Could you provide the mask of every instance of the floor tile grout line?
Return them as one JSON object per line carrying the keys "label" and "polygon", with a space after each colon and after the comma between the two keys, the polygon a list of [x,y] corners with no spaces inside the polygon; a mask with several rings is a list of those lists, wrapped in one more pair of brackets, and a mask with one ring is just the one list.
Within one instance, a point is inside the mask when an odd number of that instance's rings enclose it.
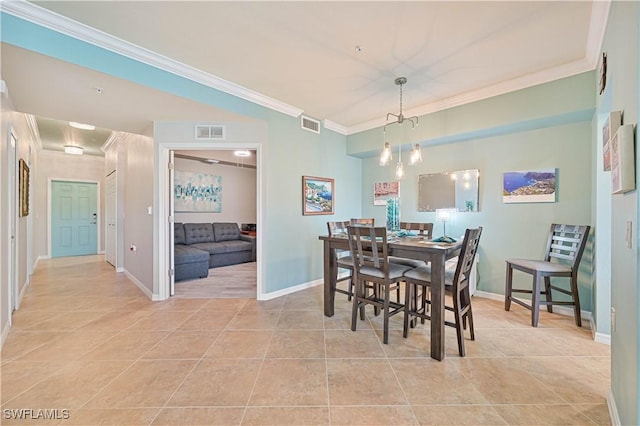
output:
{"label": "floor tile grout line", "polygon": [[[266,359],[266,355],[274,335],[273,330],[270,330],[271,332],[270,338],[265,350],[253,384],[246,401],[243,412],[239,424],[243,423],[246,415],[249,408],[249,405],[259,379]],[[282,313],[282,307],[279,312],[278,317],[275,322],[276,328]]]}

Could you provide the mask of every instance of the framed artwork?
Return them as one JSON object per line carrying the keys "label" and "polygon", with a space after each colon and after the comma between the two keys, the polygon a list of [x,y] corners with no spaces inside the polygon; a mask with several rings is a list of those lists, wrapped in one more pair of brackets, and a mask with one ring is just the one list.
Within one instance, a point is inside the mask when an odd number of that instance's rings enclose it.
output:
{"label": "framed artwork", "polygon": [[603,171],[611,171],[611,159],[610,144],[612,136],[616,133],[621,123],[621,111],[615,111],[610,113],[607,117],[603,126],[602,132],[603,154]]}
{"label": "framed artwork", "polygon": [[222,206],[222,176],[210,175],[211,174],[182,171],[175,171],[174,176],[174,210],[177,212],[207,212],[220,213]]}
{"label": "framed artwork", "polygon": [[634,149],[634,136],[633,125],[622,125],[611,139],[611,172],[612,194],[621,194],[635,189],[635,172]]}
{"label": "framed artwork", "polygon": [[505,172],[503,175],[503,203],[525,203],[556,202],[556,169]]}
{"label": "framed artwork", "polygon": [[382,182],[374,183],[374,205],[387,205],[387,200],[393,198],[399,198],[399,181],[394,181],[392,182]]}
{"label": "framed artwork", "polygon": [[30,178],[29,173],[29,167],[23,159],[19,159],[19,217],[29,216],[29,182]]}
{"label": "framed artwork", "polygon": [[308,176],[302,176],[302,183],[303,215],[327,215],[334,214],[334,198],[335,194],[334,179]]}

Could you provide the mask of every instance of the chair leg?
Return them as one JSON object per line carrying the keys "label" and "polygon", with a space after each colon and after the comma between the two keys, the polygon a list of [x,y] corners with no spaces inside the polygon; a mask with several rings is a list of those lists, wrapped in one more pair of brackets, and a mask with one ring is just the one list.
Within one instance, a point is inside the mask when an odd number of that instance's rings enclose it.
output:
{"label": "chair leg", "polygon": [[[552,301],[550,277],[546,276],[544,277],[545,285],[545,293],[547,303]],[[549,313],[553,313],[553,307],[551,303],[547,304],[547,310]]]}
{"label": "chair leg", "polygon": [[388,345],[389,329],[389,312],[390,294],[389,285],[384,285],[385,290],[384,290],[383,315],[383,343]]}
{"label": "chair leg", "polygon": [[[361,289],[361,283],[359,280],[354,283],[353,301],[352,304],[352,309],[351,330],[355,332],[357,327],[357,323],[358,311],[360,310],[362,319],[363,310],[364,306],[360,306],[359,298]],[[365,285],[362,283],[363,287]]]}
{"label": "chair leg", "polygon": [[[412,308],[417,309],[416,301],[414,296],[412,301],[413,286],[410,282],[406,282],[405,293],[404,317],[403,320],[403,337],[407,338],[408,334],[409,322],[410,313]],[[413,325],[413,320],[411,320],[411,321]]]}
{"label": "chair leg", "polygon": [[506,268],[506,272],[505,295],[505,311],[510,311],[512,292],[512,282],[513,270],[511,264],[507,263]]}
{"label": "chair leg", "polygon": [[538,327],[539,313],[540,289],[540,277],[536,272],[533,276],[533,284],[531,304],[531,323],[533,327]]}
{"label": "chair leg", "polygon": [[468,310],[465,316],[465,319],[468,319],[468,323],[469,327],[471,340],[475,340],[473,317],[471,302],[470,292],[468,286],[465,290],[465,296],[467,299],[468,306]]}
{"label": "chair leg", "polygon": [[348,289],[349,292],[348,297],[348,301],[350,301],[352,300],[353,290],[353,278],[351,278],[350,280],[349,278]]}
{"label": "chair leg", "polygon": [[581,309],[580,305],[578,289],[577,276],[575,275],[571,277],[571,289],[574,305],[574,314],[576,325],[581,328]]}
{"label": "chair leg", "polygon": [[454,323],[456,331],[457,339],[459,354],[463,358],[465,355],[464,338],[463,321],[461,313],[461,294],[462,293],[458,292],[452,295],[453,299]]}

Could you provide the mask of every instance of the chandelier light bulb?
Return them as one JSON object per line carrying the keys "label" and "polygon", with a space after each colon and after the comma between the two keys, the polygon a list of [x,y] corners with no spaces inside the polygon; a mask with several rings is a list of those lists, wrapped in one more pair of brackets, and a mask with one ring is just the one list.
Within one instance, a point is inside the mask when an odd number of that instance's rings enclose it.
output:
{"label": "chandelier light bulb", "polygon": [[392,157],[391,146],[389,142],[385,142],[384,147],[382,151],[380,156],[379,163],[380,166],[384,166],[388,164],[392,159]]}
{"label": "chandelier light bulb", "polygon": [[396,179],[400,180],[404,178],[405,174],[404,167],[402,161],[400,160],[397,164],[395,173]]}

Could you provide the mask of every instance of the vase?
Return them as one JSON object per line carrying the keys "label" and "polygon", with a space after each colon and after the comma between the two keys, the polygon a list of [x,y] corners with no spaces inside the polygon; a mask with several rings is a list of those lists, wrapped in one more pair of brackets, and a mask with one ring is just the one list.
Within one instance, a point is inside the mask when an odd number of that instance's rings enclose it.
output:
{"label": "vase", "polygon": [[393,232],[400,230],[400,217],[399,198],[391,198],[387,200],[386,221],[386,225],[387,231]]}

